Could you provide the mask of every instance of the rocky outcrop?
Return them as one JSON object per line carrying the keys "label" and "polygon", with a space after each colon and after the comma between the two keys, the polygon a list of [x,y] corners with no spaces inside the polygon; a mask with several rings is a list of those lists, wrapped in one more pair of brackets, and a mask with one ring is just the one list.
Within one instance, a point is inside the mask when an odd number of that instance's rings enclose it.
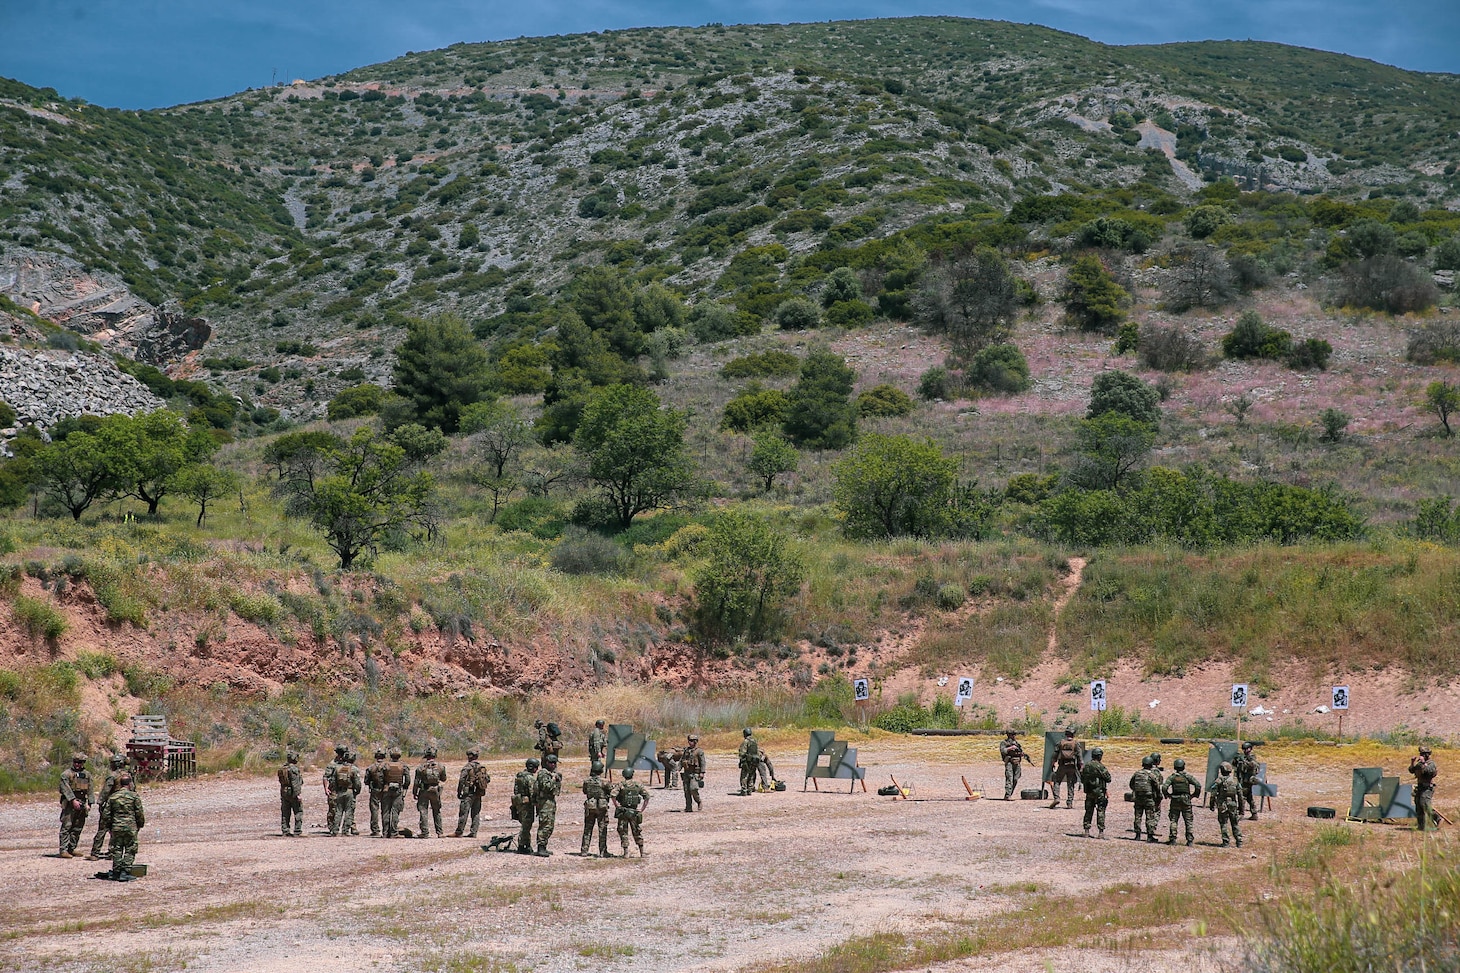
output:
{"label": "rocky outcrop", "polygon": [[174,303],[157,308],[132,294],[123,281],[110,274],[89,271],[74,260],[58,255],[18,249],[0,256],[0,292],[43,318],[98,342],[112,352],[161,366],[177,360],[204,345],[211,335],[210,325],[202,318],[188,316]]}
{"label": "rocky outcrop", "polygon": [[[162,407],[164,403],[139,381],[121,371],[112,360],[104,356],[55,350],[39,351],[0,346],[0,398],[16,410],[19,425],[34,424],[46,429],[63,418],[85,414],[100,415],[145,412]],[[14,436],[15,429],[0,430],[0,436]]]}

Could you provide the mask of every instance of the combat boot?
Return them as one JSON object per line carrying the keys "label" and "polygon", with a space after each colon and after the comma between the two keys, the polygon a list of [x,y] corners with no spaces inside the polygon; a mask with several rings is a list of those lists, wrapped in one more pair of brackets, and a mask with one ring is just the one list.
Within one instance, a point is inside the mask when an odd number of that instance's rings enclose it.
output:
{"label": "combat boot", "polygon": [[1170,846],[1174,846],[1176,843],[1176,837],[1177,836],[1173,835],[1168,838],[1167,844]]}
{"label": "combat boot", "polygon": [[551,857],[552,853],[545,848],[539,848],[535,853],[537,857]]}
{"label": "combat boot", "polygon": [[1221,847],[1230,847],[1230,840],[1225,838],[1221,841]]}
{"label": "combat boot", "polygon": [[638,848],[641,858],[646,857],[646,852],[643,845],[639,843]]}
{"label": "combat boot", "polygon": [[58,854],[59,858],[68,860],[75,857],[71,852],[67,851],[63,851]]}
{"label": "combat boot", "polygon": [[115,881],[122,882],[130,882],[135,880],[135,877],[129,872],[123,871],[115,876]]}
{"label": "combat boot", "polygon": [[1088,827],[1085,827],[1083,831],[1083,837],[1087,838],[1087,839],[1091,837],[1090,830]]}
{"label": "combat boot", "polygon": [[1191,837],[1189,835],[1186,839],[1185,844],[1187,847],[1191,847],[1195,840]]}
{"label": "combat boot", "polygon": [[1098,833],[1098,839],[1103,840],[1105,839],[1105,832],[1102,828]]}
{"label": "combat boot", "polygon": [[1258,818],[1257,812],[1253,811],[1248,815],[1248,820],[1252,821],[1256,821]]}

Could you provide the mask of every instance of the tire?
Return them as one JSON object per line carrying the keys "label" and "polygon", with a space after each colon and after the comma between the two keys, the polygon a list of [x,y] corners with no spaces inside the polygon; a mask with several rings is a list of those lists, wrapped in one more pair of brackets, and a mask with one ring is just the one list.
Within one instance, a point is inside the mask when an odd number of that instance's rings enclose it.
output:
{"label": "tire", "polygon": [[1042,800],[1046,799],[1046,793],[1044,789],[1027,789],[1020,789],[1019,795],[1021,800]]}
{"label": "tire", "polygon": [[1320,819],[1333,819],[1337,816],[1334,808],[1318,806],[1310,806],[1307,810],[1307,816],[1311,818]]}
{"label": "tire", "polygon": [[1162,738],[1158,741],[1164,745],[1176,745],[1183,744],[1186,742],[1184,738],[1176,738]]}

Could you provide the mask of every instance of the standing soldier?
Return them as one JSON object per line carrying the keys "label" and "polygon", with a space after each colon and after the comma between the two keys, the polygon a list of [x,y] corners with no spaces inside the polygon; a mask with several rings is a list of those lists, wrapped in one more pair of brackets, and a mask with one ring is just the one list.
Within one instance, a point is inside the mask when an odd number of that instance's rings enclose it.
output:
{"label": "standing soldier", "polygon": [[62,772],[59,783],[60,801],[59,858],[72,859],[79,843],[93,798],[93,780],[86,769],[87,755],[74,753],[70,768]]}
{"label": "standing soldier", "polygon": [[1091,759],[1080,768],[1079,775],[1085,796],[1085,806],[1083,824],[1085,838],[1090,836],[1092,817],[1096,819],[1099,838],[1104,838],[1106,810],[1108,806],[1107,788],[1112,779],[1110,772],[1102,764],[1103,748],[1096,747],[1091,752]]}
{"label": "standing soldier", "polygon": [[1150,756],[1152,762],[1151,773],[1155,783],[1155,810],[1158,826],[1164,800],[1164,795],[1163,791],[1165,776],[1162,766],[1162,755],[1158,752],[1153,752]]}
{"label": "standing soldier", "polygon": [[474,748],[467,751],[467,763],[460,773],[457,792],[460,803],[457,826],[453,837],[462,837],[469,825],[467,836],[473,838],[477,837],[482,801],[491,779],[490,772],[478,761],[479,750]]}
{"label": "standing soldier", "polygon": [[336,766],[332,787],[333,799],[336,807],[335,818],[336,829],[331,831],[331,835],[348,836],[356,834],[355,815],[356,798],[362,787],[361,775],[354,763],[354,753],[347,751],[342,762]]}
{"label": "standing soldier", "polygon": [[377,748],[374,753],[374,762],[364,771],[364,783],[369,793],[370,828],[372,837],[381,837],[384,830],[385,801],[386,791],[384,776],[386,755],[385,749]]}
{"label": "standing soldier", "polygon": [[1427,830],[1432,824],[1438,825],[1433,816],[1433,802],[1438,766],[1432,758],[1432,748],[1427,745],[1421,745],[1418,750],[1418,756],[1412,758],[1408,770],[1415,778],[1413,789],[1414,805],[1417,829],[1422,832]]}
{"label": "standing soldier", "polygon": [[118,786],[109,798],[101,813],[102,818],[109,828],[113,853],[112,867],[109,872],[100,872],[97,876],[123,882],[132,881],[134,877],[130,870],[134,862],[138,844],[138,833],[145,824],[145,815],[141,799],[132,788],[133,780],[130,774],[124,774],[119,778]]}
{"label": "standing soldier", "polygon": [[537,732],[537,741],[533,748],[545,755],[547,751],[547,724],[540,719],[536,719],[533,724],[534,728]]}
{"label": "standing soldier", "polygon": [[1233,774],[1233,768],[1230,763],[1222,762],[1220,769],[1220,775],[1212,789],[1212,796],[1215,800],[1222,839],[1222,846],[1227,847],[1234,840],[1238,849],[1243,845],[1240,830],[1240,785]]}
{"label": "standing soldier", "polygon": [[999,742],[999,755],[1004,764],[1005,800],[1010,800],[1019,783],[1023,762],[1032,762],[1016,738],[1016,731],[1011,728],[1005,730],[1006,740]]}
{"label": "standing soldier", "polygon": [[759,754],[759,745],[750,728],[744,728],[743,733],[743,740],[738,750],[738,761],[740,773],[740,796],[749,796],[754,790]]}
{"label": "standing soldier", "polygon": [[1148,756],[1142,759],[1142,768],[1133,774],[1128,783],[1134,799],[1134,824],[1135,840],[1139,841],[1142,833],[1142,824],[1144,820],[1148,843],[1156,843],[1156,809],[1155,796],[1159,791],[1160,786],[1152,770],[1152,758]]}
{"label": "standing soldier", "polygon": [[631,832],[642,858],[646,855],[641,828],[643,814],[650,799],[650,794],[646,788],[634,780],[634,772],[631,767],[623,771],[624,782],[614,789],[615,816],[622,849],[622,857],[627,857],[629,832]]}
{"label": "standing soldier", "polygon": [[601,763],[607,766],[607,746],[608,738],[605,729],[605,719],[599,719],[595,721],[594,728],[589,734],[587,748],[590,767],[595,763]]}
{"label": "standing soldier", "polygon": [[532,829],[536,814],[534,791],[539,762],[537,758],[527,758],[525,769],[515,774],[512,801],[512,817],[520,823],[520,829],[516,851],[521,854],[532,854]]}
{"label": "standing soldier", "polygon": [[106,801],[116,789],[126,758],[119,754],[113,754],[109,759],[109,769],[98,793],[96,801],[99,813],[98,824],[90,852],[85,859],[89,861],[95,861],[110,856],[110,852],[103,853],[103,843],[108,833],[107,829],[101,821],[100,810],[106,807]]}
{"label": "standing soldier", "polygon": [[562,775],[557,771],[558,759],[556,754],[550,752],[544,759],[543,764],[534,781],[533,794],[536,806],[537,822],[537,834],[536,855],[540,857],[548,857],[552,854],[547,848],[548,842],[555,829],[556,801],[561,791]]}
{"label": "standing soldier", "polygon": [[545,728],[545,735],[541,739],[544,761],[549,756],[559,757],[562,746],[560,726],[554,722],[548,722]]}
{"label": "standing soldier", "polygon": [[1073,728],[1065,728],[1064,739],[1059,742],[1055,751],[1051,777],[1051,810],[1059,806],[1059,786],[1062,782],[1067,784],[1066,809],[1072,808],[1076,784],[1081,778],[1081,769],[1080,748],[1075,739],[1075,732]]}
{"label": "standing soldier", "polygon": [[398,837],[400,816],[404,808],[404,796],[411,783],[411,775],[410,768],[402,762],[402,754],[399,748],[392,747],[389,754],[389,760],[383,769],[384,793],[382,797],[383,831],[385,837],[389,838]]}
{"label": "standing soldier", "polygon": [[698,746],[699,736],[690,733],[687,737],[687,745],[683,748],[681,758],[681,773],[685,803],[685,812],[690,813],[697,808],[702,810],[700,792],[703,786],[706,763],[706,753]]}
{"label": "standing soldier", "polygon": [[1184,821],[1186,844],[1189,848],[1193,843],[1193,803],[1201,794],[1201,785],[1194,777],[1185,772],[1185,759],[1177,758],[1174,762],[1174,773],[1163,783],[1162,792],[1170,800],[1169,815],[1169,834],[1168,845],[1174,845],[1177,838],[1177,827],[1178,817]]}
{"label": "standing soldier", "polygon": [[610,790],[607,781],[603,778],[604,764],[596,759],[592,764],[590,776],[582,782],[581,789],[585,796],[584,809],[584,827],[580,851],[581,857],[588,857],[594,831],[596,826],[599,840],[599,857],[608,857],[607,842],[607,827]]}
{"label": "standing soldier", "polygon": [[680,748],[673,748],[659,758],[664,768],[664,774],[663,789],[677,789],[679,785],[679,769],[682,752]]}
{"label": "standing soldier", "polygon": [[1233,762],[1235,775],[1240,788],[1238,811],[1239,815],[1244,805],[1249,809],[1249,820],[1257,820],[1257,812],[1256,801],[1253,795],[1253,789],[1259,774],[1259,765],[1253,753],[1254,744],[1251,740],[1242,742],[1240,753]]}
{"label": "standing soldier", "polygon": [[334,759],[326,766],[323,775],[327,814],[327,830],[330,835],[335,835],[337,831],[337,799],[335,787],[335,779],[338,768],[344,763],[348,748],[344,745],[337,745],[334,749]]}
{"label": "standing soldier", "polygon": [[302,836],[302,798],[304,787],[303,776],[298,764],[299,756],[297,752],[291,750],[287,752],[285,764],[278,769],[277,775],[280,791],[281,817],[281,836]]}
{"label": "standing soldier", "polygon": [[431,826],[433,822],[436,838],[444,838],[442,818],[442,788],[448,777],[447,768],[436,761],[437,749],[433,746],[426,748],[424,755],[426,759],[416,770],[413,788],[413,794],[416,798],[419,815],[420,831],[417,838],[430,838]]}

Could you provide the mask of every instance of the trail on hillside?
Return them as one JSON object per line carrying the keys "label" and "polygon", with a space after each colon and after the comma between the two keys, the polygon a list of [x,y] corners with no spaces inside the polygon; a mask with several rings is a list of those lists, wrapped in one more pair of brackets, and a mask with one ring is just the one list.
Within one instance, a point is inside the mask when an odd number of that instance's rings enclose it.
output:
{"label": "trail on hillside", "polygon": [[1047,645],[1046,654],[1052,656],[1057,648],[1057,636],[1059,617],[1065,606],[1079,589],[1082,582],[1083,571],[1086,566],[1086,559],[1078,557],[1069,557],[1068,562],[1070,571],[1061,581],[1065,589],[1056,597],[1053,607],[1051,622]]}

